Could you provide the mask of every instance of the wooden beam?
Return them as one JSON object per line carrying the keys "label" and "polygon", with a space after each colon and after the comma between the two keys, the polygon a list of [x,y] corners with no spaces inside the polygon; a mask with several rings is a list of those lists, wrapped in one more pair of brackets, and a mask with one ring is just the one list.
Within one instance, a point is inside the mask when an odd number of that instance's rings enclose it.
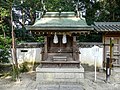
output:
{"label": "wooden beam", "polygon": [[44,45],[45,49],[45,53],[47,53],[47,36],[44,36],[45,41],[44,39],[45,44]]}

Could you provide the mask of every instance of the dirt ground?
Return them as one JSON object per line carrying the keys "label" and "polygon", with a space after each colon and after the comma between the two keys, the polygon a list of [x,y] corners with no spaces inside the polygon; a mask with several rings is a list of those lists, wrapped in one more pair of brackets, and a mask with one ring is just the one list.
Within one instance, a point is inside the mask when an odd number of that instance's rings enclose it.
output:
{"label": "dirt ground", "polygon": [[[120,68],[115,68],[112,70],[112,74],[108,83],[105,82],[105,73],[103,72],[97,72],[97,79],[95,83],[94,80],[94,72],[92,71],[85,71],[85,79],[81,79],[81,82],[78,84],[72,83],[69,85],[67,85],[67,87],[71,87],[72,88],[67,89],[54,89],[57,88],[58,85],[56,84],[53,85],[48,83],[44,84],[40,84],[40,83],[35,81],[36,72],[35,71],[33,72],[22,73],[20,76],[20,80],[22,81],[18,82],[11,81],[11,77],[9,76],[8,76],[4,78],[1,77],[0,80],[0,90],[116,90],[120,90]],[[72,87],[77,87],[79,87],[77,88],[76,89]],[[79,89],[79,88],[80,85],[80,88],[83,88],[81,89]],[[74,86],[75,85],[77,86]],[[50,88],[51,87],[53,88]]]}

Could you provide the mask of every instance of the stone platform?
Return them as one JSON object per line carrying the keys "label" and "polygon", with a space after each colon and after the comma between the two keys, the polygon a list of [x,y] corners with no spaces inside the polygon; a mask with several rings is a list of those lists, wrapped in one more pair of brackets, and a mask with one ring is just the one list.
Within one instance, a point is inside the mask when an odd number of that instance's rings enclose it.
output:
{"label": "stone platform", "polygon": [[43,68],[40,66],[39,65],[36,69],[36,81],[37,81],[42,83],[47,82],[55,83],[53,82],[58,83],[56,82],[61,83],[65,83],[63,82],[68,83],[73,83],[71,82],[80,83],[78,82],[82,79],[84,79],[84,69],[81,65],[80,68]]}

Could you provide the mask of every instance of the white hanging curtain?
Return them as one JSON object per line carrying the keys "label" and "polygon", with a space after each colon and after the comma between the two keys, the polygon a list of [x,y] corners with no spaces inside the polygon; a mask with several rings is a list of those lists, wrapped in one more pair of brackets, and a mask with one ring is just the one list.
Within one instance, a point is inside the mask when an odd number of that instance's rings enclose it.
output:
{"label": "white hanging curtain", "polygon": [[57,44],[58,42],[58,38],[56,34],[57,33],[55,33],[53,41],[53,43]]}
{"label": "white hanging curtain", "polygon": [[63,34],[62,43],[65,44],[67,43],[67,39],[66,34]]}

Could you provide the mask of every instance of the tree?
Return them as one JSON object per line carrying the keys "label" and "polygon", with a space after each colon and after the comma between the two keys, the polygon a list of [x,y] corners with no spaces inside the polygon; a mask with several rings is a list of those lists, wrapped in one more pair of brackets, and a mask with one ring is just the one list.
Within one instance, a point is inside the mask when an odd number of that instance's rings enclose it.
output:
{"label": "tree", "polygon": [[44,2],[46,10],[49,11],[53,11],[51,12],[57,11],[55,12],[62,11],[74,11],[73,0],[45,0]]}
{"label": "tree", "polygon": [[[108,16],[104,15],[106,18],[106,20],[104,18],[104,21],[116,21],[120,21],[120,0],[103,0],[105,1],[101,2],[101,6],[103,7],[103,11],[105,11],[103,13],[106,13],[107,15]],[[103,17],[103,16],[101,12],[101,16],[99,17]],[[101,20],[102,20],[102,19],[101,18]]]}
{"label": "tree", "polygon": [[[12,52],[13,66],[13,70],[14,74],[13,72],[15,80],[18,80],[19,79],[19,75],[18,64],[16,54],[15,40],[14,33],[13,22],[13,18],[12,9],[14,4],[14,0],[4,0],[6,1],[2,0],[2,4],[3,8],[5,8],[9,11],[10,19],[11,28],[12,32],[11,31],[12,35],[12,48],[13,54]],[[4,7],[4,5],[5,5],[5,6]],[[6,8],[6,6],[7,6],[7,7]]]}

